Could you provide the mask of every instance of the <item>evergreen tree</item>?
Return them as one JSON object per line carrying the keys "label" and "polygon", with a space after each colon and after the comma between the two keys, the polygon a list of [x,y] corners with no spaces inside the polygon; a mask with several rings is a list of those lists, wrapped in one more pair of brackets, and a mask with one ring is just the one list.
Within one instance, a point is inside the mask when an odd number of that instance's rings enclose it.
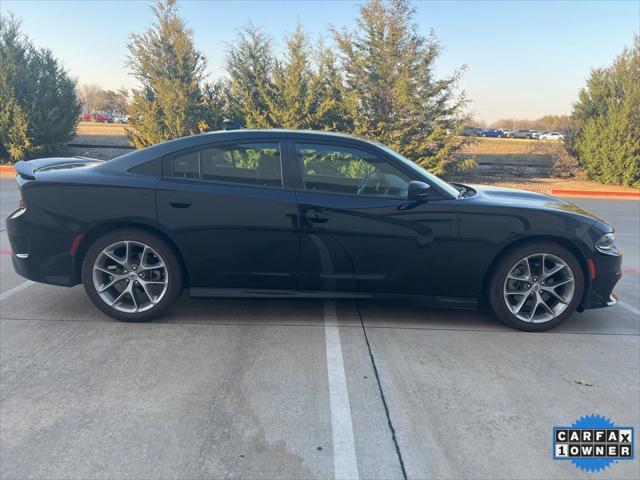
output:
{"label": "evergreen tree", "polygon": [[587,81],[586,87],[581,91],[573,112],[574,126],[570,142],[571,148],[589,177],[605,183],[619,183],[629,185],[640,185],[640,37],[635,37],[633,48],[627,48],[616,58],[611,66],[593,70]]}
{"label": "evergreen tree", "polygon": [[275,67],[273,84],[274,94],[271,98],[267,97],[275,124],[281,128],[308,129],[314,125],[314,102],[316,98],[315,86],[318,84],[314,81],[307,39],[298,21],[296,29],[286,42],[287,49],[284,62],[277,62]]}
{"label": "evergreen tree", "polygon": [[0,17],[0,150],[14,160],[18,160],[54,150],[73,138],[80,111],[80,106],[75,93],[76,85],[49,50],[35,47],[20,31],[19,22],[12,17]]}
{"label": "evergreen tree", "polygon": [[132,34],[128,45],[129,51],[128,64],[134,77],[140,82],[142,88],[133,91],[132,100],[129,110],[129,123],[128,132],[134,146],[140,147],[199,132],[207,128],[205,118],[207,114],[203,96],[203,85],[206,62],[204,55],[196,49],[193,43],[193,34],[179,15],[174,0],[160,0],[152,7],[156,20],[142,35]]}
{"label": "evergreen tree", "polygon": [[455,94],[460,71],[445,79],[436,79],[434,73],[434,63],[441,51],[440,45],[433,34],[428,37],[421,36],[413,19],[414,13],[407,0],[370,0],[361,7],[357,30],[335,32],[335,39],[340,52],[345,75],[347,94],[352,100],[347,102],[351,109],[355,133],[381,141],[437,174],[445,173],[456,159],[455,154],[464,140],[454,134],[460,130],[464,119],[462,111],[465,101],[463,96]]}
{"label": "evergreen tree", "polygon": [[[208,130],[213,131],[223,129],[223,122],[228,112],[228,82],[224,80],[219,80],[213,83],[206,83],[203,92],[203,97],[205,109],[205,115],[204,122]],[[205,130],[203,124],[201,130]]]}
{"label": "evergreen tree", "polygon": [[28,135],[28,122],[27,115],[17,102],[15,98],[14,90],[8,82],[6,69],[0,67],[0,154],[3,158],[5,155],[14,160],[22,159],[26,153],[30,150],[31,144]]}
{"label": "evergreen tree", "polygon": [[325,47],[321,42],[317,49],[318,64],[317,71],[314,77],[314,91],[316,96],[314,110],[314,120],[312,128],[325,130],[345,132],[353,131],[353,123],[350,113],[355,111],[354,107],[349,104],[353,101],[353,97],[348,97],[345,91],[343,78],[332,49]]}
{"label": "evergreen tree", "polygon": [[270,37],[265,34],[255,25],[250,24],[238,32],[237,39],[228,49],[226,55],[226,68],[229,79],[227,91],[229,113],[233,120],[240,122],[248,128],[271,128],[277,126],[277,121],[272,110],[274,99],[273,73],[275,66],[275,61]]}

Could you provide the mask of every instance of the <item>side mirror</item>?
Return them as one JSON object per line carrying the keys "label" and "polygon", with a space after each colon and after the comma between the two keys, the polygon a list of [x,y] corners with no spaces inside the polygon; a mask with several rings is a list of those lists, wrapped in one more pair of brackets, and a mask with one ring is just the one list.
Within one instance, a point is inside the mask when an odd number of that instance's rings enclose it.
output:
{"label": "side mirror", "polygon": [[429,195],[431,190],[431,186],[421,181],[411,181],[408,186],[408,193],[407,195],[409,200],[416,201],[425,200]]}

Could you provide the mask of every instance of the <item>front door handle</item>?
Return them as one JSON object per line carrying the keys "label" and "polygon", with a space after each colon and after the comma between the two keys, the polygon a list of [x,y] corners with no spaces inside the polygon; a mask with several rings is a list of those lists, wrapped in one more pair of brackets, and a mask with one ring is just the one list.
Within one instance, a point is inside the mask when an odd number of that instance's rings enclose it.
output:
{"label": "front door handle", "polygon": [[314,223],[325,223],[329,221],[329,217],[325,216],[316,211],[312,214],[307,213],[306,218],[309,222]]}
{"label": "front door handle", "polygon": [[175,208],[187,208],[192,205],[192,200],[187,198],[172,197],[170,198],[169,199],[169,205]]}

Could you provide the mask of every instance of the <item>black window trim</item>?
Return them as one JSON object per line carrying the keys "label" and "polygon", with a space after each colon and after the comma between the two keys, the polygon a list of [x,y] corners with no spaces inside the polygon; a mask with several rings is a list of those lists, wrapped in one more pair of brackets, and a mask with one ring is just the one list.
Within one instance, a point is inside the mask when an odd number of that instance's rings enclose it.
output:
{"label": "black window trim", "polygon": [[[287,182],[287,170],[286,163],[285,142],[282,138],[276,137],[270,137],[268,138],[251,138],[230,140],[206,143],[177,150],[168,153],[161,157],[162,165],[161,176],[162,180],[183,183],[197,183],[230,186],[248,187],[284,191],[293,191],[291,184]],[[282,186],[259,185],[252,183],[246,183],[218,180],[210,180],[199,178],[190,178],[176,177],[172,176],[172,168],[171,159],[176,156],[213,148],[222,148],[228,146],[248,144],[254,143],[273,143],[279,146]],[[201,166],[199,161],[199,176],[201,176]]]}

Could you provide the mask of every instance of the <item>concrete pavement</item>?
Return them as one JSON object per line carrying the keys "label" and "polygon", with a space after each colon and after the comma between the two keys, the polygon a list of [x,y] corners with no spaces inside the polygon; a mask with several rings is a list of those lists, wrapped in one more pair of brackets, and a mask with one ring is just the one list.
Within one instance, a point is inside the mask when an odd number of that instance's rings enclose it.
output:
{"label": "concrete pavement", "polygon": [[[594,412],[640,429],[640,317],[620,306],[577,314],[559,328],[539,335],[509,330],[483,312],[445,311],[391,303],[336,301],[334,318],[323,301],[247,300],[181,300],[162,321],[144,324],[118,323],[94,309],[80,286],[69,289],[33,284],[0,301],[0,478],[332,478],[355,470],[360,478],[590,478],[570,463],[551,460],[551,427]],[[577,203],[614,223],[627,272],[618,289],[628,307],[640,308],[640,201],[575,199]],[[618,463],[597,474],[598,478],[640,478],[639,460]],[[0,295],[25,282],[12,271],[8,254],[0,255]],[[0,213],[4,218],[17,203],[13,181],[0,180]],[[0,249],[9,249],[5,231],[1,231]]]}

